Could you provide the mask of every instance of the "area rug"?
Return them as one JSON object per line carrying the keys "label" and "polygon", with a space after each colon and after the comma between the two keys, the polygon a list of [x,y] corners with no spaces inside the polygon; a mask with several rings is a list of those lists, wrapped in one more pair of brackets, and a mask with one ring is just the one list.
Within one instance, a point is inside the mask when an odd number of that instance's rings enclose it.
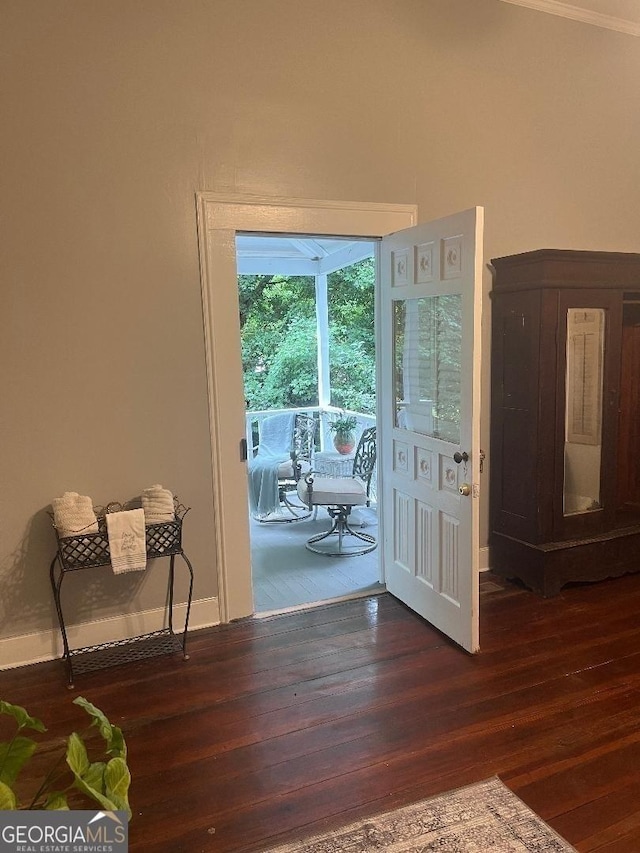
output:
{"label": "area rug", "polygon": [[430,853],[526,853],[576,853],[575,848],[568,844],[531,810],[496,777],[453,791],[362,821],[350,824],[330,833],[314,836],[303,841],[274,848],[270,853]]}

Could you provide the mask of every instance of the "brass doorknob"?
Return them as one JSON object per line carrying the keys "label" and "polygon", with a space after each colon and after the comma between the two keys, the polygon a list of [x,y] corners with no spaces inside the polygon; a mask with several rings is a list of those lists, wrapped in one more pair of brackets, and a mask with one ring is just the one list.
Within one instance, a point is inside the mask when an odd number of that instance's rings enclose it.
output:
{"label": "brass doorknob", "polygon": [[459,487],[459,492],[461,496],[469,496],[471,493],[471,486],[467,483],[462,483]]}

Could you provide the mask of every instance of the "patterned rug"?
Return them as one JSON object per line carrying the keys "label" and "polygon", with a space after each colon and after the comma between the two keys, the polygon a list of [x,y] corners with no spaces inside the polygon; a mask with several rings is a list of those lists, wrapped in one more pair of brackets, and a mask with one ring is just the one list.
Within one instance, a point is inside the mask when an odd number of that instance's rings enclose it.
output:
{"label": "patterned rug", "polygon": [[486,781],[437,796],[364,821],[353,823],[333,832],[312,837],[300,842],[274,848],[270,853],[386,853],[500,853],[576,853],[575,849],[566,842],[532,811],[496,777]]}

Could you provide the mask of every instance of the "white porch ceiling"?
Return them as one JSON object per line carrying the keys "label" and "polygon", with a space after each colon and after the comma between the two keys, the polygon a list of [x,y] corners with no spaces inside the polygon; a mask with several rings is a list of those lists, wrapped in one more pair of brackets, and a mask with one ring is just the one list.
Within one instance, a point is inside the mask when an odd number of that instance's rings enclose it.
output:
{"label": "white porch ceiling", "polygon": [[501,0],[509,3],[522,6],[600,27],[617,31],[636,36],[640,36],[640,0],[574,0],[570,4],[559,0]]}
{"label": "white porch ceiling", "polygon": [[352,240],[345,238],[335,238],[295,236],[278,236],[248,234],[236,236],[237,269],[239,274],[323,275],[347,266],[374,254],[375,242],[364,240]]}

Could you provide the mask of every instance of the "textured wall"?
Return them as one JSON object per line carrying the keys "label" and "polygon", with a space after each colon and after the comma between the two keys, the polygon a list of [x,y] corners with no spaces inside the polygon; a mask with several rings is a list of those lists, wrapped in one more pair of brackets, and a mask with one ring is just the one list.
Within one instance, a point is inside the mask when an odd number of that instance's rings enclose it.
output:
{"label": "textured wall", "polygon": [[[43,508],[66,488],[89,494],[98,502],[130,497],[160,481],[194,507],[186,527],[188,550],[197,569],[196,597],[216,595],[206,384],[194,198],[197,189],[417,204],[423,221],[478,204],[486,206],[486,257],[547,246],[637,251],[640,214],[639,123],[640,40],[492,0],[40,0],[0,0],[0,212],[1,360],[0,385],[0,638],[53,627],[47,570],[54,542]],[[154,573],[128,580],[118,595],[107,569],[86,582],[87,594],[73,604],[74,619],[90,619],[161,604],[164,585]]]}

